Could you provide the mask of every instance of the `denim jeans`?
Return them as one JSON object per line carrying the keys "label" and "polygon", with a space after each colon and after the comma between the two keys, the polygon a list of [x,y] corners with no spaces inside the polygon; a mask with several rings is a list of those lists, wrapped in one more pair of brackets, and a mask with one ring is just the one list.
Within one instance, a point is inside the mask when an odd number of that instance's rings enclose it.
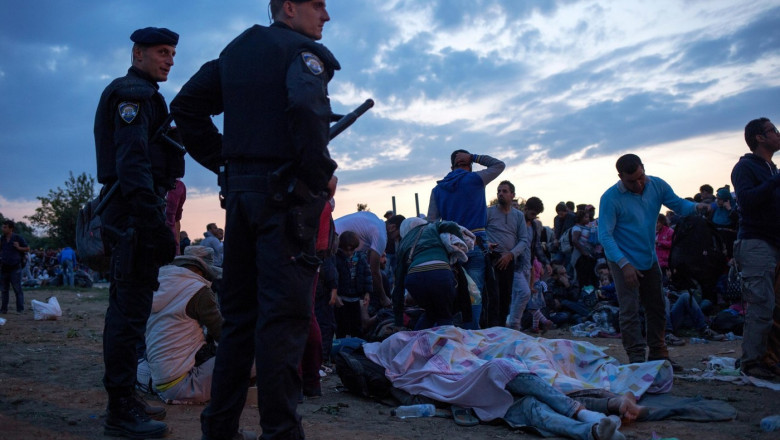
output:
{"label": "denim jeans", "polygon": [[[668,352],[665,342],[665,334],[666,320],[664,294],[662,287],[661,272],[657,261],[649,269],[640,271],[643,276],[639,278],[639,286],[635,288],[627,288],[622,269],[615,262],[607,261],[613,277],[617,293],[620,311],[619,318],[623,346],[629,358],[629,363],[644,362],[648,359],[653,360],[668,358]],[[640,305],[644,308],[646,320],[646,340],[642,335],[639,311]],[[649,346],[649,353],[647,357],[645,351]]]}
{"label": "denim jeans", "polygon": [[485,270],[486,272],[485,263],[484,250],[478,246],[475,246],[474,249],[467,253],[468,261],[463,266],[477,286],[480,292],[484,292],[485,286]]}
{"label": "denim jeans", "polygon": [[63,285],[71,287],[75,286],[74,285],[74,269],[72,260],[67,259],[62,262]]}
{"label": "denim jeans", "polygon": [[774,273],[775,267],[780,259],[780,250],[763,240],[755,239],[742,239],[734,242],[734,255],[743,280],[743,298],[747,304],[743,334],[742,353],[741,357],[743,368],[747,365],[758,363],[763,357],[767,348],[768,337],[773,325],[773,311],[775,306],[774,283]]}
{"label": "denim jeans", "polygon": [[506,323],[507,327],[517,330],[521,329],[521,322],[523,314],[531,296],[529,281],[529,274],[522,270],[515,270],[512,288],[512,300],[509,313],[506,319]]}
{"label": "denim jeans", "polygon": [[691,296],[689,292],[684,291],[677,299],[673,305],[669,306],[669,302],[668,298],[666,299],[667,305],[667,322],[666,327],[667,331],[673,332],[685,327],[691,327],[698,330],[704,330],[707,326],[706,319],[698,303]]}
{"label": "denim jeans", "polygon": [[7,312],[9,303],[9,289],[12,287],[15,293],[16,309],[20,312],[24,310],[24,297],[21,285],[21,268],[6,272],[0,272],[0,283],[2,286],[2,307],[0,307],[0,311]]}
{"label": "denim jeans", "polygon": [[511,381],[507,384],[506,389],[520,398],[510,407],[504,418],[511,427],[528,426],[534,428],[544,437],[564,436],[582,440],[588,440],[592,439],[591,432],[594,423],[583,422],[573,419],[581,404],[557,390],[537,376],[531,373],[520,373]]}

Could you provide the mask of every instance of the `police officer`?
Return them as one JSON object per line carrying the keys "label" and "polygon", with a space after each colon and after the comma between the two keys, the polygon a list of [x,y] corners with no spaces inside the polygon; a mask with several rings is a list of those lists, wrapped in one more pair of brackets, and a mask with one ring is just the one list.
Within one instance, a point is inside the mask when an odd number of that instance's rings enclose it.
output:
{"label": "police officer", "polygon": [[173,62],[179,35],[167,29],[150,27],[133,31],[132,65],[126,76],[116,79],[104,90],[97,108],[94,130],[96,147],[98,182],[104,185],[101,194],[105,197],[113,186],[117,187],[109,198],[102,216],[108,246],[112,249],[109,305],[106,313],[103,344],[105,369],[104,384],[108,394],[108,405],[104,428],[107,435],[135,438],[162,438],[168,431],[167,424],[151,419],[150,414],[160,420],[165,414],[164,409],[150,407],[134,393],[137,362],[136,348],[143,345],[146,323],[151,311],[153,292],[157,287],[158,268],[174,259],[176,242],[171,231],[164,222],[165,194],[183,174],[184,164],[180,153],[163,141],[159,133],[168,116],[165,100],[158,90],[158,82],[166,81]]}
{"label": "police officer", "polygon": [[[252,26],[232,41],[216,60],[209,61],[185,84],[170,106],[189,153],[199,162],[216,173],[224,163],[225,171],[220,180],[227,210],[220,306],[225,320],[217,352],[210,402],[201,415],[203,439],[253,438],[248,433],[238,434],[239,418],[245,403],[251,365],[256,358],[259,412],[263,439],[304,439],[297,403],[303,385],[297,371],[308,336],[314,275],[320,261],[314,256],[314,240],[319,217],[327,197],[327,185],[336,167],[327,150],[331,112],[326,86],[340,65],[327,49],[313,40],[320,40],[324,24],[330,19],[324,0],[270,0],[272,26]],[[224,134],[220,134],[209,116],[224,113]]]}

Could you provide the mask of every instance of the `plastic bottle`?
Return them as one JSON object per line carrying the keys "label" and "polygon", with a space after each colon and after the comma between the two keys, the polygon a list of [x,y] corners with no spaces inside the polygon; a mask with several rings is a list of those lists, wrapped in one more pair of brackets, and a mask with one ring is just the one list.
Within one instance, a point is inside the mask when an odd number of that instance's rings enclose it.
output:
{"label": "plastic bottle", "polygon": [[693,344],[706,344],[710,342],[706,339],[700,338],[691,337],[693,338],[690,338],[690,343]]}
{"label": "plastic bottle", "polygon": [[774,415],[763,418],[761,421],[760,424],[761,429],[766,432],[771,432],[780,430],[780,415]]}
{"label": "plastic bottle", "polygon": [[392,415],[396,416],[402,419],[410,418],[423,417],[432,417],[435,415],[436,409],[433,404],[415,404],[417,405],[400,406],[391,411]]}

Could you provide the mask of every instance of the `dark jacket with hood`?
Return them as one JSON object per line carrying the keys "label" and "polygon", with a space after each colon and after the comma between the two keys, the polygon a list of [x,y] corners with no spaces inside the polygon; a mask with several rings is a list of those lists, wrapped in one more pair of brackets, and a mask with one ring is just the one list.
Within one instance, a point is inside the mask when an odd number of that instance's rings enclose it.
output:
{"label": "dark jacket with hood", "polygon": [[731,179],[735,189],[739,214],[739,224],[738,239],[759,239],[764,240],[776,247],[780,247],[780,174],[775,164],[767,161],[755,154],[749,153],[740,158],[738,162],[732,170]]}

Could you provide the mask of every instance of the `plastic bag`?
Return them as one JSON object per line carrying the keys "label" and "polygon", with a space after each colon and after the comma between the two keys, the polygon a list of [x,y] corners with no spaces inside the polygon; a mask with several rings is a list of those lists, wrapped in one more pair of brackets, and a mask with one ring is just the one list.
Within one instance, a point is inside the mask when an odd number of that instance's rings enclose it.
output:
{"label": "plastic bag", "polygon": [[56,320],[62,316],[62,311],[60,306],[56,297],[53,296],[48,299],[46,303],[40,301],[34,300],[31,301],[35,320]]}

